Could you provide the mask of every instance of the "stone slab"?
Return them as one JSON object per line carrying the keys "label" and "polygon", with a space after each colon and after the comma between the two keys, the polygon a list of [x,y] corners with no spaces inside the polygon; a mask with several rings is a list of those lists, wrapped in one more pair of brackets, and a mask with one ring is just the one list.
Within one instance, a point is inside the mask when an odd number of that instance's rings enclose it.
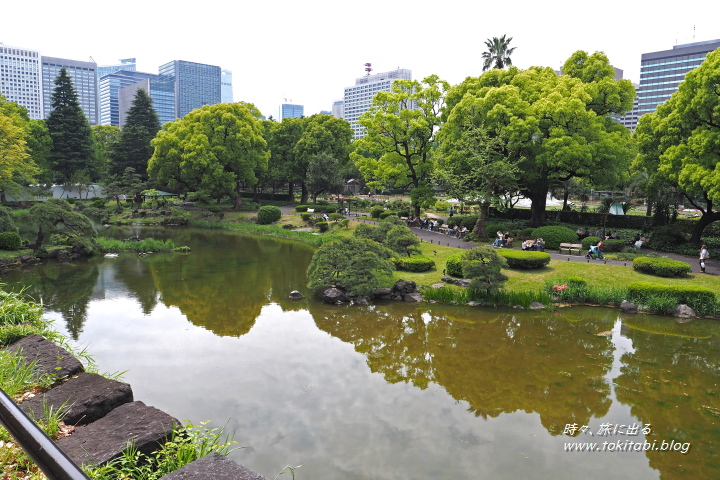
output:
{"label": "stone slab", "polygon": [[38,419],[44,417],[44,403],[55,411],[61,410],[65,413],[63,420],[65,424],[77,426],[91,423],[103,417],[117,407],[133,401],[133,395],[131,385],[106,378],[93,373],[82,373],[76,377],[22,403],[19,407],[32,418]]}
{"label": "stone slab", "polygon": [[142,402],[138,401],[119,406],[102,418],[88,425],[77,427],[72,435],[58,439],[57,444],[67,455],[74,462],[78,465],[90,464],[101,465],[121,456],[128,443],[134,439],[136,448],[142,453],[149,454],[158,448],[165,440],[174,427],[181,424],[177,419],[153,407],[147,406]]}
{"label": "stone slab", "polygon": [[82,364],[68,352],[40,335],[34,334],[19,340],[11,344],[7,348],[9,351],[20,354],[25,358],[27,362],[36,362],[36,371],[40,374],[49,374],[61,378],[76,375],[84,370]]}
{"label": "stone slab", "polygon": [[180,469],[161,478],[161,480],[266,480],[266,478],[247,468],[223,456],[216,453],[212,453],[185,466]]}

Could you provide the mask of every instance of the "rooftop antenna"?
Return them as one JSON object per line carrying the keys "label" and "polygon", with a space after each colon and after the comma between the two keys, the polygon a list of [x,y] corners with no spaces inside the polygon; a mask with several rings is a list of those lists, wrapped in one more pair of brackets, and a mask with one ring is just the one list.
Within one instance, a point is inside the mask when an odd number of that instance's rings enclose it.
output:
{"label": "rooftop antenna", "polygon": [[695,31],[696,27],[697,26],[693,25],[693,43],[695,40]]}
{"label": "rooftop antenna", "polygon": [[371,71],[372,71],[371,65],[373,65],[370,63],[365,63],[365,66],[366,76],[369,76]]}

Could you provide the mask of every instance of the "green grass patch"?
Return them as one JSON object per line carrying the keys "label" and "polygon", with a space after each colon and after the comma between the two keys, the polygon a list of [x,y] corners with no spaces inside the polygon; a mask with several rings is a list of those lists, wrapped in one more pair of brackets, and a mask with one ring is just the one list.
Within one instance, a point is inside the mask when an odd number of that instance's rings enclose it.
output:
{"label": "green grass patch", "polygon": [[139,241],[130,241],[111,239],[99,237],[97,241],[102,253],[130,251],[133,252],[170,252],[177,248],[172,239],[164,240],[156,240],[151,238],[147,238]]}

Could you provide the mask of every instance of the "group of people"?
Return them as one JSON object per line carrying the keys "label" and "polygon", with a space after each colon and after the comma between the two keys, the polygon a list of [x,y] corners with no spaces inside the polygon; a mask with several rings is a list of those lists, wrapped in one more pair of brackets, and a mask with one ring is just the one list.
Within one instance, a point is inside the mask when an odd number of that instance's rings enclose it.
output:
{"label": "group of people", "polygon": [[588,227],[584,228],[586,229],[579,228],[576,232],[579,240],[582,240],[587,237],[592,236],[605,240],[612,239],[620,239],[620,237],[616,231],[612,231],[604,233],[602,229],[598,228],[594,234],[590,232]]}
{"label": "group of people", "polygon": [[536,240],[529,239],[523,242],[521,249],[531,251],[544,251],[545,241],[539,236]]}
{"label": "group of people", "polygon": [[497,231],[496,234],[497,238],[495,240],[493,244],[493,247],[502,248],[506,246],[510,237],[509,231],[504,233],[501,231]]}

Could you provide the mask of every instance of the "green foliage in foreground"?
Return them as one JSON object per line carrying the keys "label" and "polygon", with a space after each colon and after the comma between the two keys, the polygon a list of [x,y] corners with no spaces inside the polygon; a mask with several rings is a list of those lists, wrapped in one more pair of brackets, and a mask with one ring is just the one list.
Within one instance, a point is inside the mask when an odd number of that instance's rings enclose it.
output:
{"label": "green foliage in foreground", "polygon": [[506,307],[521,306],[528,309],[533,302],[537,302],[547,305],[553,304],[552,298],[545,291],[532,291],[514,292],[501,289],[491,294],[481,294],[462,287],[448,285],[437,289],[431,288],[427,288],[422,291],[423,295],[426,300],[449,304],[464,304],[471,301],[480,302],[485,305],[491,305],[495,307],[506,306]]}
{"label": "green foliage in foreground", "polygon": [[507,263],[505,259],[498,254],[492,247],[477,247],[467,252],[464,258],[462,271],[465,278],[472,279],[468,287],[474,293],[485,296],[496,294],[499,290],[502,284],[508,277],[501,272],[502,267],[507,267]]}
{"label": "green foliage in foreground", "polygon": [[164,240],[157,240],[150,238],[144,239],[140,241],[128,241],[102,238],[98,238],[97,242],[100,247],[102,253],[127,251],[138,252],[170,252],[177,249],[172,239]]}
{"label": "green foliage in foreground", "polygon": [[640,272],[663,277],[684,277],[688,275],[692,272],[691,266],[686,262],[665,258],[638,257],[633,262],[633,269]]}
{"label": "green foliage in foreground", "polygon": [[462,277],[462,264],[465,252],[459,252],[448,257],[446,264],[446,274],[455,277]]}

